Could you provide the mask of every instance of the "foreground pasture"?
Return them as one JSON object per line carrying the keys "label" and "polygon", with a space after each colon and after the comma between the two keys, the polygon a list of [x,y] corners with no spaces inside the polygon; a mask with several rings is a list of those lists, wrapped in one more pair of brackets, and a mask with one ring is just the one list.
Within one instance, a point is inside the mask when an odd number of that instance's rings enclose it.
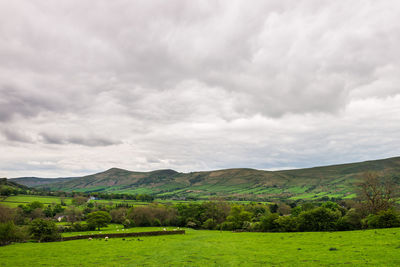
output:
{"label": "foreground pasture", "polygon": [[291,266],[316,266],[338,264],[358,266],[370,265],[375,266],[400,266],[400,228],[391,229],[344,232],[296,233],[238,233],[187,229],[187,235],[145,237],[137,238],[115,238],[107,240],[82,240],[48,243],[33,243],[17,244],[0,247],[0,266],[37,266],[41,265],[58,266],[131,266],[139,265],[144,266],[241,266],[264,266],[268,265]]}

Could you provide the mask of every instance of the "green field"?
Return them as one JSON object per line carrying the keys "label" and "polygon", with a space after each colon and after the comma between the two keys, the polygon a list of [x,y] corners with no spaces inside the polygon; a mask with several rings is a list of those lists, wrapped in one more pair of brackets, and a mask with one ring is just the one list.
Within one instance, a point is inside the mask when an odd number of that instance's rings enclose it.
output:
{"label": "green field", "polygon": [[[158,231],[163,231],[163,229],[170,230],[177,229],[177,227],[136,227],[125,229],[122,225],[118,224],[110,224],[106,227],[102,227],[100,231],[99,230],[95,230],[82,232],[68,232],[62,233],[62,236],[65,237],[81,235],[93,235],[100,234],[119,233],[128,233],[137,232]],[[64,225],[68,225],[68,223],[57,223],[58,225],[62,224]]]}
{"label": "green field", "polygon": [[246,232],[238,233],[187,229],[186,235],[144,237],[136,238],[113,238],[107,242],[103,240],[82,240],[48,243],[23,243],[0,247],[0,266],[167,266],[313,266],[345,265],[350,266],[400,266],[400,228],[389,229],[343,232],[297,233],[250,233]]}
{"label": "green field", "polygon": [[[44,204],[51,204],[55,203],[56,204],[60,204],[61,202],[61,198],[59,197],[46,196],[26,195],[18,195],[16,196],[12,196],[6,197],[0,201],[0,205],[1,204],[12,207],[16,207],[21,204],[25,204],[30,203],[34,201],[37,201]],[[72,200],[72,198],[64,198],[64,202],[68,205],[70,205]]]}
{"label": "green field", "polygon": [[[11,207],[16,207],[21,204],[27,204],[36,201],[40,202],[44,204],[61,204],[61,197],[44,196],[28,195],[19,195],[6,197],[0,200],[0,204],[2,204]],[[101,204],[113,204],[111,205],[126,203],[124,204],[139,205],[147,205],[149,202],[142,202],[133,200],[112,199],[114,200],[90,200],[91,202],[95,202]],[[63,198],[65,203],[68,205],[72,205],[72,198],[66,198]]]}

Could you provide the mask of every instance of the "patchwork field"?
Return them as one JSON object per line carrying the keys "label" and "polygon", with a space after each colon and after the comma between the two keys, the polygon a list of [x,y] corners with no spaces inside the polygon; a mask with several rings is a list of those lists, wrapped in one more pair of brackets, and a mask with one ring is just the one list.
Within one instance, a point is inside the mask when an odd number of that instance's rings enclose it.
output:
{"label": "patchwork field", "polygon": [[[25,195],[18,195],[16,196],[11,196],[0,199],[0,204],[2,204],[11,207],[16,207],[21,204],[27,204],[36,201],[40,202],[44,204],[60,204],[62,198],[66,204],[69,205],[72,203],[72,198],[64,197],[66,198],[47,196]],[[126,203],[124,204],[139,205],[147,205],[147,202],[142,202],[134,200],[128,200],[115,199],[111,200],[91,200],[89,201],[104,204],[113,204],[111,205]]]}
{"label": "patchwork field", "polygon": [[370,266],[400,266],[400,228],[389,229],[343,232],[303,233],[251,233],[245,232],[239,233],[186,229],[187,235],[161,236],[134,238],[115,238],[108,241],[102,240],[82,240],[48,243],[23,243],[0,247],[0,266],[93,266],[172,266],[264,266],[268,265],[281,266],[325,266],[329,265]]}

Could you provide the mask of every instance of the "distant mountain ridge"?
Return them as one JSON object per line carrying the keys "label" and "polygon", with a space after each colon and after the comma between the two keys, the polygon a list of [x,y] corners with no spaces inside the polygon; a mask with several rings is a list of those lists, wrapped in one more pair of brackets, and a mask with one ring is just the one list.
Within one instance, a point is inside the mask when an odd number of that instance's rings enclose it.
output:
{"label": "distant mountain ridge", "polygon": [[250,198],[289,198],[293,199],[304,198],[319,198],[323,197],[348,198],[354,197],[354,184],[365,171],[380,171],[397,179],[400,174],[400,157],[386,159],[300,169],[276,171],[267,171],[251,169],[229,169],[210,171],[183,173],[168,169],[145,172],[137,172],[116,168],[112,168],[106,171],[81,177],[50,179],[52,178],[15,178],[11,180],[25,185],[52,190],[91,192],[126,193],[145,193],[167,198],[173,197],[178,198],[192,197],[197,198],[223,197]]}
{"label": "distant mountain ridge", "polygon": [[58,182],[65,181],[76,178],[78,177],[64,178],[48,178],[30,177],[21,177],[17,178],[14,178],[8,179],[16,183],[24,185],[29,187],[33,187],[45,184],[49,184]]}

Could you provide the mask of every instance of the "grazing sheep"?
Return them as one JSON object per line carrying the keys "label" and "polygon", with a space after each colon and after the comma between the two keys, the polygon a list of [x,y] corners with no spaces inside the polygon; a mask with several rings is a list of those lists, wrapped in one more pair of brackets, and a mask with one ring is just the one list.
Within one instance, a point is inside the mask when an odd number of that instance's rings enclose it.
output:
{"label": "grazing sheep", "polygon": [[108,241],[109,237],[107,235],[105,238],[105,241]]}
{"label": "grazing sheep", "polygon": [[163,231],[167,231],[166,228],[163,228]]}
{"label": "grazing sheep", "polygon": [[92,239],[90,236],[88,240],[91,241]]}

